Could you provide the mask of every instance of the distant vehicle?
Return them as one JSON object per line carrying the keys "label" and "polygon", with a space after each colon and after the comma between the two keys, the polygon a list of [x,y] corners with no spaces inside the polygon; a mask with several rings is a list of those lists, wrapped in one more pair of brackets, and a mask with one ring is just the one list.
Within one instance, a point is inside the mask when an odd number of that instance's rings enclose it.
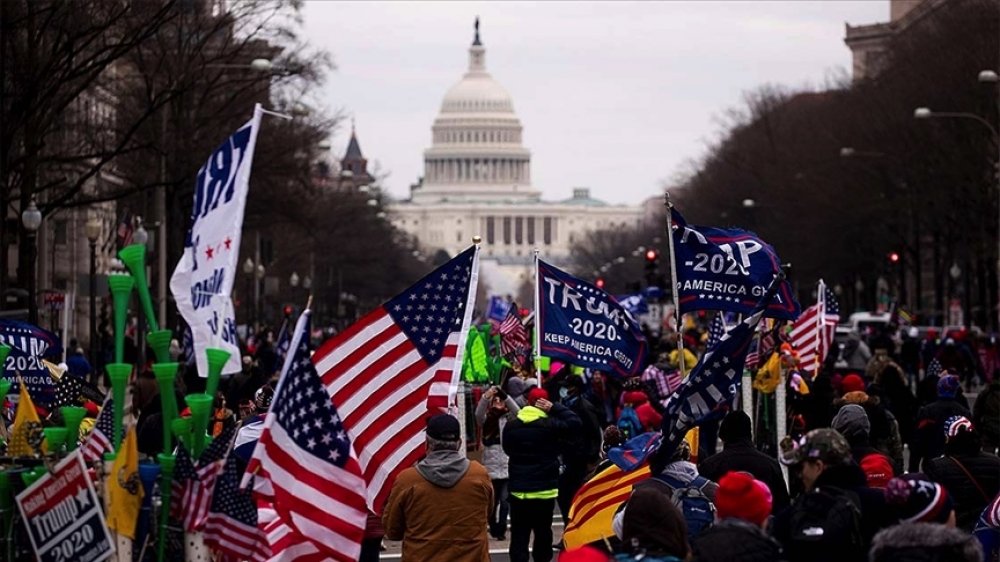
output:
{"label": "distant vehicle", "polygon": [[890,315],[886,313],[856,312],[850,315],[847,324],[850,330],[857,331],[859,334],[864,335],[877,332],[889,324],[890,319]]}

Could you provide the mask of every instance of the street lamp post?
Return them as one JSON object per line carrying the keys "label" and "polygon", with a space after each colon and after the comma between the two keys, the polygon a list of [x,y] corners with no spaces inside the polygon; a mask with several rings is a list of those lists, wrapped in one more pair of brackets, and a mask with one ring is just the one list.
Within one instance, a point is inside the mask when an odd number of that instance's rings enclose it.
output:
{"label": "street lamp post", "polygon": [[[979,115],[965,112],[943,112],[933,111],[927,107],[919,107],[914,110],[914,118],[919,119],[942,118],[949,118],[971,120],[979,123],[987,128],[991,134],[997,151],[997,160],[995,164],[995,179],[997,183],[998,195],[1000,201],[1000,133],[991,123]],[[1000,330],[1000,205],[998,205],[997,272],[997,295],[998,305],[995,312],[996,328]],[[978,78],[981,83],[998,83],[997,72],[990,70],[984,70],[979,73]]]}
{"label": "street lamp post", "polygon": [[255,317],[255,323],[259,322],[262,317],[261,302],[261,284],[266,274],[266,267],[262,264],[257,264],[255,272],[255,288],[254,295]]}
{"label": "street lamp post", "polygon": [[96,373],[98,364],[98,349],[96,301],[96,245],[101,233],[101,222],[96,218],[91,218],[85,225],[85,233],[89,243],[90,256],[89,279],[89,328],[90,358],[93,368],[91,373]]}
{"label": "street lamp post", "polygon": [[28,278],[29,322],[37,325],[38,319],[38,310],[36,298],[37,283],[36,274],[37,249],[36,244],[36,235],[42,221],[42,215],[36,204],[33,197],[21,215],[22,224],[25,229],[28,247],[29,263],[26,269]]}
{"label": "street lamp post", "polygon": [[256,268],[252,258],[248,257],[242,266],[242,270],[246,277],[244,298],[246,303],[245,308],[246,316],[246,320],[248,327],[248,336],[249,334],[249,326],[252,326],[253,322],[252,318],[253,314],[251,308],[253,305],[251,301],[251,286]]}

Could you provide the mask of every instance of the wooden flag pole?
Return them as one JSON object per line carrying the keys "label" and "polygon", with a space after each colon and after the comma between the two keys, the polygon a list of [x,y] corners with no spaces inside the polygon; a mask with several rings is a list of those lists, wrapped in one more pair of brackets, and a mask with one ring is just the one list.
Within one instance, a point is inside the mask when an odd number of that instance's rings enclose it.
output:
{"label": "wooden flag pole", "polygon": [[679,303],[678,292],[679,284],[677,278],[676,258],[674,249],[672,217],[671,213],[673,206],[670,200],[669,192],[664,191],[664,203],[666,210],[666,232],[668,243],[670,268],[671,270],[671,298],[674,305],[675,329],[677,336],[677,342],[678,364],[680,372],[682,378],[686,377],[686,368],[684,354],[683,339],[683,335],[681,331],[681,316],[679,308]]}

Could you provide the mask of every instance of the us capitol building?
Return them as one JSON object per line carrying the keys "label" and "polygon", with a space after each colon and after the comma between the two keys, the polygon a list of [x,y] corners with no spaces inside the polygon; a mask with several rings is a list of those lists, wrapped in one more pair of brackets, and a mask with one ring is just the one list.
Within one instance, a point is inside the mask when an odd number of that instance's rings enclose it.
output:
{"label": "us capitol building", "polygon": [[432,146],[424,151],[424,176],[411,190],[410,199],[393,203],[387,208],[393,224],[414,237],[425,255],[431,256],[443,249],[452,257],[468,246],[474,235],[482,235],[481,274],[494,294],[515,294],[523,282],[531,281],[533,249],[538,248],[542,259],[557,265],[566,265],[572,243],[582,240],[587,230],[635,227],[644,219],[642,206],[611,205],[591,197],[588,188],[574,188],[570,198],[559,201],[544,201],[531,179],[531,151],[522,145],[523,127],[515,112],[511,96],[485,69],[485,48],[480,39],[477,19],[475,38],[470,48],[467,73],[445,94],[439,113],[432,126]]}

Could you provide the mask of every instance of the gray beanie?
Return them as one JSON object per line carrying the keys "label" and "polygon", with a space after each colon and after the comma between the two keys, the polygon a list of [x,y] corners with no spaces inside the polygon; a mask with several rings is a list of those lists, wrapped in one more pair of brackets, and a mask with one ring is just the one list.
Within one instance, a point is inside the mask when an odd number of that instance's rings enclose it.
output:
{"label": "gray beanie", "polygon": [[869,419],[863,407],[855,404],[850,404],[842,406],[833,419],[831,424],[832,428],[848,438],[859,435],[868,436],[871,428]]}
{"label": "gray beanie", "polygon": [[507,394],[513,398],[518,398],[523,394],[526,388],[524,381],[520,378],[515,376],[510,378],[507,383]]}
{"label": "gray beanie", "polygon": [[530,390],[530,388],[539,386],[539,382],[537,378],[533,377],[528,377],[530,378],[525,379],[525,391]]}

